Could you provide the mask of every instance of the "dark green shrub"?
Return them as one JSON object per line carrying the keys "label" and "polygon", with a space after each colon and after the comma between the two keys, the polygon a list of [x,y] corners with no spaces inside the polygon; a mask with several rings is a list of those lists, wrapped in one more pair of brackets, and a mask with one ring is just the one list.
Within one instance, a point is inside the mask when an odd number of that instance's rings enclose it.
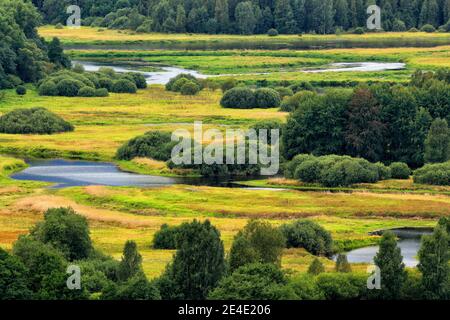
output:
{"label": "dark green shrub", "polygon": [[423,184],[438,185],[444,185],[442,186],[450,185],[450,161],[445,163],[433,164],[428,164],[421,168],[414,171],[413,178],[415,183]]}
{"label": "dark green shrub", "polygon": [[294,94],[292,89],[288,87],[276,87],[275,89],[279,94],[281,98],[282,99],[286,97],[289,97],[293,95]]}
{"label": "dark green shrub", "polygon": [[411,171],[407,164],[399,162],[395,162],[397,163],[392,163],[389,167],[391,170],[391,177],[394,179],[409,179],[410,175],[411,175]]}
{"label": "dark green shrub", "polygon": [[155,249],[168,249],[172,250],[176,249],[176,240],[178,233],[178,227],[172,227],[166,224],[163,224],[160,229],[155,234],[153,239],[153,243],[152,247]]}
{"label": "dark green shrub", "polygon": [[49,244],[60,250],[69,261],[84,259],[88,257],[93,249],[90,237],[88,224],[86,218],[78,214],[71,208],[52,208],[54,209],[49,209],[45,212],[43,221],[36,224],[36,226],[32,229],[31,234],[34,238],[44,243]]}
{"label": "dark green shrub", "polygon": [[314,183],[320,180],[321,168],[320,162],[316,159],[312,159],[310,160],[306,160],[296,167],[293,177],[294,178],[306,183]]}
{"label": "dark green shrub", "polygon": [[243,87],[235,87],[225,92],[222,98],[220,103],[222,107],[227,108],[249,109],[255,107],[255,94],[251,89]]}
{"label": "dark green shrub", "polygon": [[319,183],[328,187],[341,187],[350,186],[357,183],[373,183],[385,177],[389,176],[389,170],[380,163],[376,164],[371,163],[364,159],[358,158],[352,158],[348,156],[340,156],[332,155],[317,157],[309,155],[298,155],[290,162],[285,167],[285,174],[286,178],[295,178],[307,183]]}
{"label": "dark green shrub", "polygon": [[227,79],[222,83],[221,88],[222,92],[224,93],[229,90],[237,86],[238,85],[238,81],[237,80],[233,78],[228,78],[230,79]]}
{"label": "dark green shrub", "polygon": [[268,30],[267,35],[272,37],[274,36],[278,36],[278,31],[276,29],[272,28]]}
{"label": "dark green shrub", "polygon": [[209,294],[209,299],[218,300],[275,300],[292,299],[296,298],[295,293],[291,287],[287,286],[288,283],[286,277],[281,269],[271,264],[250,264],[241,267],[234,272],[229,276],[222,279],[214,290]]}
{"label": "dark green shrub", "polygon": [[397,19],[395,19],[393,23],[392,30],[393,31],[398,32],[402,32],[406,31],[406,27],[405,23],[401,20]]}
{"label": "dark green shrub", "polygon": [[94,97],[96,92],[97,91],[93,88],[85,86],[86,87],[81,88],[78,92],[78,96],[81,97]]}
{"label": "dark green shrub", "polygon": [[322,273],[317,278],[317,285],[324,295],[327,300],[351,300],[360,299],[364,297],[364,293],[367,289],[367,276],[363,275],[358,275],[350,273]]}
{"label": "dark green shrub", "polygon": [[130,160],[136,157],[146,157],[162,161],[168,161],[171,157],[172,148],[178,143],[171,141],[171,133],[152,131],[132,139],[120,147],[117,152],[116,157],[121,160]]}
{"label": "dark green shrub", "polygon": [[281,263],[281,258],[283,249],[285,246],[285,240],[281,231],[267,222],[256,220],[252,220],[234,237],[229,256],[229,264],[232,271],[246,264],[253,263],[270,263],[278,265]]}
{"label": "dark green shrub", "polygon": [[60,96],[73,97],[77,96],[79,91],[84,85],[81,81],[69,79],[62,79],[56,86],[58,91],[58,95]]}
{"label": "dark green shrub", "polygon": [[110,78],[102,77],[100,78],[99,79],[99,84],[100,88],[103,88],[109,90],[107,91],[111,91],[114,83]]}
{"label": "dark green shrub", "polygon": [[281,100],[279,93],[275,90],[270,88],[260,88],[255,91],[255,106],[258,108],[275,108],[280,106]]}
{"label": "dark green shrub", "polygon": [[58,90],[54,81],[49,80],[44,82],[39,86],[38,91],[39,95],[44,96],[57,96],[58,94]]}
{"label": "dark green shrub", "polygon": [[302,91],[298,92],[292,96],[285,98],[281,104],[281,111],[290,112],[291,112],[299,108],[305,103],[315,98],[318,95],[314,92],[310,91]]}
{"label": "dark green shrub", "polygon": [[137,92],[137,88],[135,84],[129,80],[125,79],[121,79],[114,82],[111,91],[115,93],[135,93]]}
{"label": "dark green shrub", "polygon": [[171,92],[172,91],[179,92],[181,91],[181,87],[185,84],[191,81],[186,78],[180,78],[173,84]]}
{"label": "dark green shrub", "polygon": [[17,86],[16,89],[16,94],[22,96],[26,94],[27,92],[27,90],[25,86],[19,85],[21,86]]}
{"label": "dark green shrub", "polygon": [[360,27],[358,27],[354,29],[353,33],[356,34],[364,34],[365,32],[364,28]]}
{"label": "dark green shrub", "polygon": [[271,134],[271,130],[279,130],[279,135],[281,135],[282,131],[282,127],[283,125],[281,121],[277,120],[263,120],[258,122],[249,128],[255,130],[259,138],[260,130],[265,129],[267,134],[267,139],[269,140],[266,142],[273,145],[279,141],[272,141],[273,138]]}
{"label": "dark green shrub", "polygon": [[378,171],[378,176],[379,180],[387,180],[392,178],[392,173],[391,168],[386,166],[382,163],[380,162],[376,162],[375,165]]}
{"label": "dark green shrub", "polygon": [[430,33],[432,33],[436,31],[436,30],[434,26],[430,24],[426,24],[422,26],[420,30],[423,32]]}
{"label": "dark green shrub", "polygon": [[333,252],[333,241],[330,233],[321,226],[315,222],[310,220],[298,220],[289,224],[285,224],[279,227],[286,239],[287,248],[302,248],[315,255],[319,255],[330,256]]}
{"label": "dark green shrub", "polygon": [[[203,88],[202,85],[199,80],[192,75],[188,74],[180,74],[175,77],[170,79],[168,83],[166,85],[166,90],[169,91],[175,91],[174,86],[175,83],[180,79],[184,78],[193,82],[199,86],[200,90]],[[181,89],[181,87],[178,88]]]}
{"label": "dark green shrub", "polygon": [[410,29],[409,28],[408,32],[415,33],[420,31],[416,28],[414,27]]}
{"label": "dark green shrub", "polygon": [[311,263],[308,268],[307,273],[310,275],[318,275],[324,272],[325,272],[325,268],[322,262],[316,257]]}
{"label": "dark green shrub", "polygon": [[298,166],[304,162],[304,161],[316,159],[313,155],[304,154],[300,154],[300,155],[295,156],[292,160],[287,163],[284,168],[284,176],[289,179],[293,179],[295,176],[295,172]]}
{"label": "dark green shrub", "polygon": [[58,116],[43,108],[33,108],[29,109],[16,109],[0,117],[0,133],[21,134],[50,134],[60,132],[74,131],[74,127],[69,123]]}
{"label": "dark green shrub", "polygon": [[197,84],[191,81],[188,81],[182,85],[180,91],[182,95],[196,95],[200,90],[200,89]]}
{"label": "dark green shrub", "polygon": [[135,73],[130,73],[126,74],[129,75],[134,82],[137,88],[139,89],[143,89],[147,88],[147,82],[145,77],[142,73],[138,73],[134,72]]}
{"label": "dark green shrub", "polygon": [[108,97],[109,95],[109,93],[107,89],[105,88],[100,88],[95,90],[95,97]]}

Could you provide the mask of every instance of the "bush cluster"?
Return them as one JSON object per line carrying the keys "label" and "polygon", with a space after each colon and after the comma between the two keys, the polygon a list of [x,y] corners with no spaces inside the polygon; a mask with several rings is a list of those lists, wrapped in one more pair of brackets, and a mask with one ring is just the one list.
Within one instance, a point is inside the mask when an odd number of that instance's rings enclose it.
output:
{"label": "bush cluster", "polygon": [[203,89],[203,85],[201,81],[193,76],[189,74],[180,74],[175,77],[170,79],[166,86],[167,91],[179,92],[184,95],[196,95],[199,91]]}
{"label": "bush cluster", "polygon": [[319,183],[327,187],[346,187],[358,183],[373,183],[386,178],[390,176],[390,168],[386,167],[380,163],[375,164],[361,158],[354,158],[347,156],[330,155],[317,157],[310,155],[303,154],[294,157],[292,161],[287,164],[285,168],[285,176],[288,178],[294,178],[306,183]]}
{"label": "bush cluster", "polygon": [[415,183],[435,185],[450,185],[450,160],[449,162],[434,164],[428,164],[421,168],[414,171],[413,178]]}
{"label": "bush cluster", "polygon": [[47,110],[44,108],[33,108],[29,109],[16,109],[0,117],[0,133],[19,134],[49,134],[61,132],[73,131],[74,127],[60,117]]}
{"label": "bush cluster", "polygon": [[172,150],[177,143],[171,141],[171,135],[170,133],[155,131],[150,131],[141,136],[136,137],[130,140],[121,146],[116,153],[116,157],[121,160],[130,160],[136,157],[146,157],[162,161],[167,161],[170,159]]}
{"label": "bush cluster", "polygon": [[303,248],[315,255],[319,255],[330,256],[333,252],[333,241],[330,233],[314,221],[306,220],[299,220],[292,223],[282,225],[281,230],[286,239],[287,248]]}
{"label": "bush cluster", "polygon": [[179,228],[177,227],[172,227],[166,224],[163,224],[160,229],[155,234],[153,240],[153,245],[152,245],[154,249],[167,249],[172,250],[176,249],[176,242],[177,236],[179,232]]}
{"label": "bush cluster", "polygon": [[73,71],[65,70],[54,73],[42,80],[38,84],[38,90],[39,94],[44,96],[91,97],[104,97],[109,95],[109,92],[122,93],[135,93],[139,89],[143,89],[147,86],[145,77],[139,73],[128,73],[120,74],[109,68],[102,68],[97,72],[86,72],[81,69],[77,69]]}
{"label": "bush cluster", "polygon": [[394,162],[396,163],[392,163],[389,167],[391,170],[391,177],[394,179],[409,179],[410,175],[411,175],[411,171],[407,164],[399,162]]}
{"label": "bush cluster", "polygon": [[249,88],[245,87],[235,87],[231,89],[226,91],[223,96],[220,103],[222,107],[227,108],[247,109],[254,108],[275,108],[280,106],[281,100],[280,93],[272,88],[259,88],[254,91]]}

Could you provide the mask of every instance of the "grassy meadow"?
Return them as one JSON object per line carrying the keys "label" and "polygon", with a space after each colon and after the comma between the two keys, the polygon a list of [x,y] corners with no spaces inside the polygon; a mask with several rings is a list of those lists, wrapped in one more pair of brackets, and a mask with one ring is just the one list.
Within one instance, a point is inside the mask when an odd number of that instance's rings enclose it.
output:
{"label": "grassy meadow", "polygon": [[[380,237],[368,235],[371,231],[399,227],[433,227],[439,216],[450,216],[450,188],[415,185],[411,180],[390,180],[368,185],[360,185],[347,189],[332,190],[281,179],[262,180],[246,182],[247,186],[284,189],[270,190],[207,187],[180,185],[150,189],[131,187],[102,187],[98,186],[52,189],[45,183],[12,180],[9,175],[27,166],[21,158],[38,157],[113,161],[116,150],[125,141],[151,130],[172,131],[179,129],[193,130],[193,121],[203,121],[205,129],[246,128],[261,120],[270,119],[286,120],[288,114],[275,109],[225,109],[220,107],[221,91],[202,90],[197,96],[185,96],[164,90],[163,86],[151,86],[134,94],[113,94],[104,98],[39,97],[33,85],[27,85],[28,93],[21,97],[12,90],[4,90],[0,103],[0,116],[17,108],[45,107],[75,125],[75,131],[51,135],[0,134],[0,153],[10,156],[0,156],[0,246],[9,249],[18,237],[43,218],[43,212],[50,207],[70,206],[88,219],[94,244],[99,249],[119,259],[126,240],[136,240],[142,255],[145,273],[152,278],[161,274],[174,252],[169,250],[154,250],[151,246],[152,237],[164,222],[174,226],[193,219],[209,219],[220,230],[226,249],[230,248],[233,237],[251,218],[263,218],[278,226],[291,219],[308,218],[315,220],[332,233],[338,247],[349,249],[377,243]],[[39,29],[39,33],[47,39],[59,36],[72,58],[77,59],[135,63],[146,68],[156,65],[170,65],[197,70],[205,74],[216,75],[226,74],[250,82],[265,80],[273,82],[298,80],[318,83],[322,81],[349,82],[379,81],[406,82],[415,68],[432,69],[450,66],[450,33],[377,33],[361,35],[295,35],[271,37],[265,36],[162,34],[139,34],[122,31],[90,28],[74,29],[58,29],[46,26]],[[337,62],[358,62],[363,61],[404,62],[407,69],[398,71],[302,73],[300,69],[321,67]],[[152,174],[177,175],[162,163],[148,159],[135,159],[131,161],[115,161],[125,170]],[[314,257],[302,249],[289,249],[284,252],[282,264],[286,268],[304,272]],[[328,271],[334,267],[333,261],[321,257]],[[324,50],[304,50],[309,46],[328,47]],[[366,265],[354,265],[355,270],[365,271]]]}

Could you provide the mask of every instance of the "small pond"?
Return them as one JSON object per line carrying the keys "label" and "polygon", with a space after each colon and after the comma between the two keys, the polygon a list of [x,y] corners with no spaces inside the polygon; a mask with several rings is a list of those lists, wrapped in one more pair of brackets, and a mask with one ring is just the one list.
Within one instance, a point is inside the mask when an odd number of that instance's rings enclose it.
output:
{"label": "small pond", "polygon": [[[176,184],[212,186],[221,187],[242,187],[228,177],[216,178],[167,177],[147,175],[125,172],[119,169],[115,164],[107,162],[79,161],[73,161],[58,159],[44,160],[27,160],[28,167],[22,171],[12,175],[11,178],[18,180],[28,180],[55,183],[54,188],[59,188],[94,185],[117,186],[151,187],[168,186]],[[260,178],[262,177],[243,177],[238,180],[251,180]],[[258,188],[244,188],[251,190],[258,190]],[[269,191],[278,191],[268,188]]]}
{"label": "small pond", "polygon": [[[398,245],[401,250],[404,264],[408,267],[414,267],[418,264],[417,255],[420,245],[422,235],[431,234],[432,230],[427,228],[400,228],[391,230],[398,236]],[[373,259],[379,250],[379,246],[370,246],[357,249],[347,252],[347,258],[350,263],[373,263]],[[380,235],[382,231],[373,233],[373,234]]]}

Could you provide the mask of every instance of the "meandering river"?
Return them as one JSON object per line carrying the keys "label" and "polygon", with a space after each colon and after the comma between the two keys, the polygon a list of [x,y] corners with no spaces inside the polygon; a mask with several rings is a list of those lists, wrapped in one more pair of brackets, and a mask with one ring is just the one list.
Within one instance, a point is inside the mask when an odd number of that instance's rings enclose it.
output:
{"label": "meandering river", "polygon": [[[117,72],[121,73],[130,72],[138,72],[144,75],[147,81],[147,84],[155,84],[164,85],[169,82],[170,79],[180,74],[190,74],[198,78],[203,79],[211,77],[228,76],[239,76],[235,74],[209,75],[203,74],[197,71],[171,66],[157,66],[162,71],[148,72],[139,70],[129,66],[118,64],[112,64],[106,61],[104,63],[100,62],[76,61],[72,61],[73,64],[79,64],[83,66],[86,71],[97,71],[102,67],[106,67],[111,68]],[[400,70],[405,69],[405,63],[379,62],[355,62],[353,63],[334,63],[319,69],[303,70],[299,70],[298,72],[312,73],[333,72],[375,72],[391,70]],[[268,73],[259,73],[259,75],[264,74],[270,74]]]}

